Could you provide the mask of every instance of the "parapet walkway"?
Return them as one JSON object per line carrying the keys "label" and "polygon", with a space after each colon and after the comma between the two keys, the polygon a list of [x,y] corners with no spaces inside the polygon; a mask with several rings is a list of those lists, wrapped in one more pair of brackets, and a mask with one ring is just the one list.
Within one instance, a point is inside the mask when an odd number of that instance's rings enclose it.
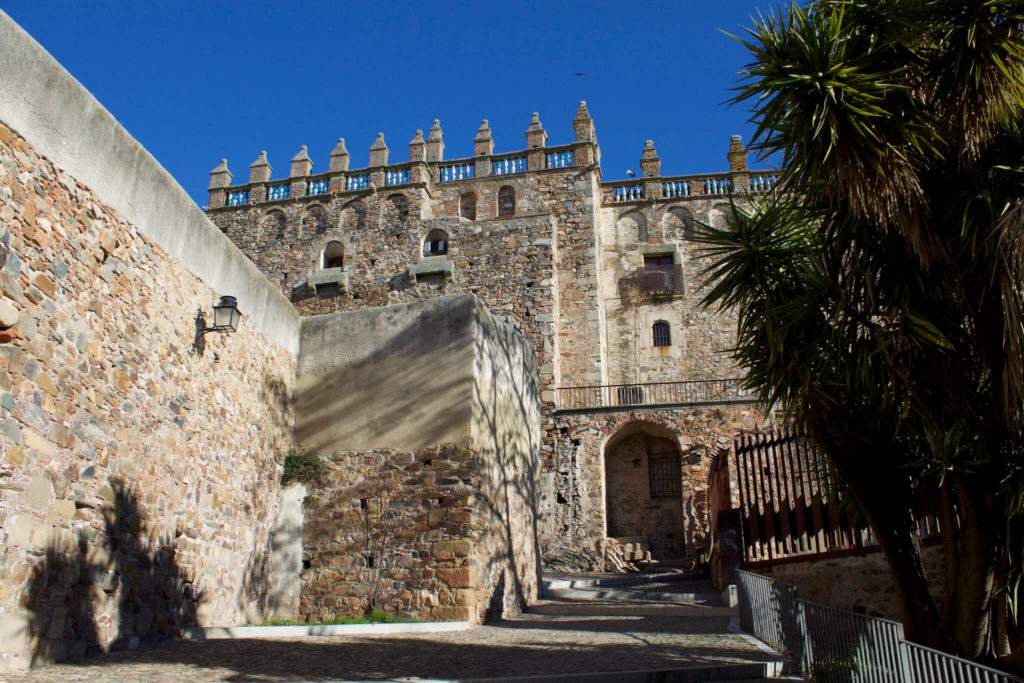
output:
{"label": "parapet walkway", "polygon": [[782,658],[745,636],[729,630],[734,612],[721,605],[707,584],[680,576],[632,577],[632,585],[608,586],[609,578],[551,579],[544,599],[528,613],[514,620],[502,621],[459,632],[381,636],[335,636],[294,639],[248,639],[170,642],[156,647],[97,656],[81,662],[49,666],[10,677],[10,683],[37,681],[41,683],[139,681],[174,683],[192,681],[480,680],[485,679],[518,679],[538,683],[553,681],[692,681],[761,680],[780,671]]}

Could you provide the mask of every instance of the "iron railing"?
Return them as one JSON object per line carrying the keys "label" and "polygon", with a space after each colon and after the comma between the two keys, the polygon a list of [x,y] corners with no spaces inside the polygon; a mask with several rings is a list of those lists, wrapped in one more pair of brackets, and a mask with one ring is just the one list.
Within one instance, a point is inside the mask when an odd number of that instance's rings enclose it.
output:
{"label": "iron railing", "polygon": [[638,271],[638,283],[640,292],[655,295],[670,295],[683,293],[684,287],[682,268],[681,264],[666,264],[660,265],[642,266]]}
{"label": "iron railing", "polygon": [[573,410],[599,408],[687,404],[754,402],[753,392],[743,388],[741,378],[708,380],[566,387],[557,388],[558,410]]}
{"label": "iron railing", "polygon": [[983,666],[965,659],[914,643],[903,641],[900,646],[901,650],[904,676],[903,680],[927,682],[938,681],[963,681],[973,683],[1007,683],[1018,682],[1022,679],[990,667]]}
{"label": "iron railing", "polygon": [[818,681],[826,682],[854,681],[868,683],[899,683],[903,680],[900,644],[903,639],[903,629],[901,623],[891,620],[871,617],[853,612],[797,599],[798,619],[804,639],[802,670]]}
{"label": "iron railing", "polygon": [[737,570],[736,579],[740,617],[742,627],[764,642],[798,660],[803,656],[803,642],[797,617],[797,586],[754,573]]}
{"label": "iron railing", "polygon": [[765,576],[737,569],[736,578],[739,613],[743,628],[761,640],[797,660],[804,675],[823,683],[1023,683],[1024,679],[936,650],[904,640],[903,628],[899,622],[864,615],[798,599],[796,586]]}

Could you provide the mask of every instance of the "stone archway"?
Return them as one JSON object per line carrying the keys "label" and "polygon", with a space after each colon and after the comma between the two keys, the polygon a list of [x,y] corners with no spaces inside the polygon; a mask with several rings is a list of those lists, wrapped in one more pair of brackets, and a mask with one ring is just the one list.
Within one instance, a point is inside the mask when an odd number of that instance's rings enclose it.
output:
{"label": "stone archway", "polygon": [[624,426],[607,442],[604,452],[606,535],[624,542],[638,542],[650,550],[653,559],[661,561],[682,558],[686,553],[685,519],[683,509],[682,455],[677,437],[669,429],[651,424],[632,423]]}

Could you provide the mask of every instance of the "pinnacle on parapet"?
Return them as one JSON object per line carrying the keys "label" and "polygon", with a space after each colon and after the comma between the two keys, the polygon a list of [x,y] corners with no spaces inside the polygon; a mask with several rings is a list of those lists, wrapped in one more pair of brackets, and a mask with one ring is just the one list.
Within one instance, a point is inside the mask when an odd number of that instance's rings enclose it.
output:
{"label": "pinnacle on parapet", "polygon": [[476,136],[474,138],[474,154],[477,156],[489,155],[493,153],[494,143],[489,126],[488,119],[483,119]]}
{"label": "pinnacle on parapet", "polygon": [[540,148],[546,146],[547,134],[544,130],[539,119],[539,114],[535,111],[532,115],[530,125],[525,133],[528,148]]}
{"label": "pinnacle on parapet", "polygon": [[733,134],[730,138],[730,145],[727,157],[731,172],[744,172],[748,170],[748,158],[747,151],[742,142],[742,136]]}
{"label": "pinnacle on parapet", "polygon": [[593,123],[586,106],[586,102],[581,99],[573,124],[576,142],[596,142],[596,136]]}
{"label": "pinnacle on parapet", "polygon": [[217,167],[210,172],[210,180],[209,189],[221,188],[230,186],[230,182],[233,176],[228,168],[226,159],[222,159]]}
{"label": "pinnacle on parapet", "polygon": [[249,182],[252,183],[266,182],[270,180],[272,172],[272,168],[267,158],[267,152],[263,149],[257,159],[250,166],[250,177]]}
{"label": "pinnacle on parapet", "polygon": [[291,168],[290,177],[299,177],[309,175],[314,165],[308,154],[306,145],[302,145],[299,152],[291,159]]}
{"label": "pinnacle on parapet", "polygon": [[660,174],[660,160],[657,155],[656,149],[652,140],[646,140],[640,161],[642,177],[658,177]]}
{"label": "pinnacle on parapet", "polygon": [[439,121],[439,119],[434,119],[427,141],[427,161],[439,161],[443,160],[444,145],[442,131]]}
{"label": "pinnacle on parapet", "polygon": [[426,160],[426,143],[423,137],[423,132],[421,129],[417,129],[414,139],[409,143],[410,153],[410,161],[414,162]]}
{"label": "pinnacle on parapet", "polygon": [[388,164],[389,149],[385,143],[383,133],[379,132],[377,137],[370,149],[370,155],[369,166],[383,166]]}
{"label": "pinnacle on parapet", "polygon": [[344,138],[339,138],[336,146],[330,155],[329,168],[329,172],[347,171],[349,167],[350,156],[345,146],[345,142]]}

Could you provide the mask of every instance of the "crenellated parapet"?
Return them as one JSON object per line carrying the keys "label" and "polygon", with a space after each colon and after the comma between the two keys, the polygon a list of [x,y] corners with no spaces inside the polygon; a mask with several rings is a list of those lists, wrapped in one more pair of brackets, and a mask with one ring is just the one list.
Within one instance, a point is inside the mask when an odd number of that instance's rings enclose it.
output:
{"label": "crenellated parapet", "polygon": [[607,204],[637,204],[655,201],[677,201],[681,199],[724,197],[735,194],[740,195],[766,193],[775,188],[778,172],[774,170],[750,171],[747,165],[747,152],[739,135],[732,135],[727,156],[730,171],[724,172],[669,176],[661,176],[661,161],[652,140],[646,141],[640,161],[641,178],[616,181],[602,182],[602,203]]}
{"label": "crenellated parapet", "polygon": [[231,184],[232,177],[225,160],[211,172],[209,190],[209,209],[216,209],[345,193],[368,193],[385,188],[427,188],[440,184],[538,172],[563,172],[567,169],[593,166],[599,154],[591,120],[582,101],[574,123],[575,139],[566,145],[548,146],[548,136],[537,113],[533,113],[525,135],[527,148],[517,151],[495,153],[494,139],[487,120],[483,121],[474,138],[474,157],[444,160],[444,140],[440,122],[435,119],[427,137],[419,129],[409,145],[409,161],[393,162],[382,132],[370,147],[367,166],[353,169],[344,138],[340,138],[331,154],[327,172],[313,174],[314,162],[309,158],[306,145],[292,159],[288,178],[272,180],[272,168],[264,151],[251,166],[248,184]]}

